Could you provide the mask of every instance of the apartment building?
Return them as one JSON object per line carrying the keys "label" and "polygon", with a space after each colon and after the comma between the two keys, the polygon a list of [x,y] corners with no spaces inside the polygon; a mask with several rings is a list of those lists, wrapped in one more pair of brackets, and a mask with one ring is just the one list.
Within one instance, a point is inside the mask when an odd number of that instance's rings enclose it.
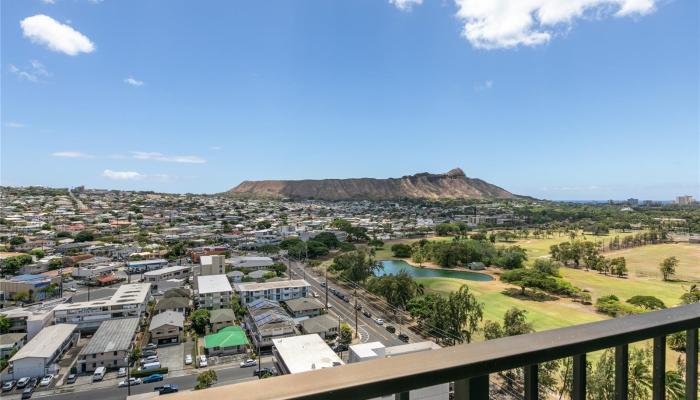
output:
{"label": "apartment building", "polygon": [[338,356],[318,334],[309,334],[292,337],[273,339],[273,359],[278,371],[283,375],[288,374],[300,373],[310,371],[344,365],[344,363]]}
{"label": "apartment building", "polygon": [[103,321],[88,344],[80,351],[76,365],[77,368],[81,373],[92,372],[99,367],[114,368],[126,367],[128,358],[131,351],[131,346],[134,340],[139,323],[139,318],[124,318],[120,319]]}
{"label": "apartment building", "polygon": [[172,279],[183,279],[188,278],[191,274],[191,266],[184,265],[186,266],[172,266],[146,272],[143,275],[143,282],[155,283]]}
{"label": "apartment building", "polygon": [[234,284],[235,291],[239,294],[242,304],[245,305],[256,300],[263,299],[279,302],[305,297],[309,294],[310,286],[306,280],[285,280],[283,281],[278,281],[259,283],[252,282],[248,283],[238,283]]}
{"label": "apartment building", "polygon": [[198,308],[205,308],[210,310],[230,307],[231,296],[233,292],[233,290],[226,276],[222,274],[220,275],[211,275],[197,276],[195,281],[197,296],[196,294]]}
{"label": "apartment building", "polygon": [[150,283],[136,283],[134,284],[124,284],[119,287],[112,297],[105,299],[83,302],[61,304],[53,310],[54,319],[55,323],[68,323],[77,324],[79,332],[93,332],[97,330],[102,322],[106,320],[122,318],[143,318],[150,298]]}
{"label": "apartment building", "polygon": [[202,276],[209,275],[220,275],[225,274],[225,255],[207,255],[200,257],[200,264],[199,268],[198,275]]}

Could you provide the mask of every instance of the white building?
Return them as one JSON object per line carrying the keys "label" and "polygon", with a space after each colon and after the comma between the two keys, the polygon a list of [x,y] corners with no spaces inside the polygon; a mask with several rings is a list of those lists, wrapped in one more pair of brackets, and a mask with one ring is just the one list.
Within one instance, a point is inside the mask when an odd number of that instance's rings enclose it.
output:
{"label": "white building", "polygon": [[58,372],[58,367],[56,364],[64,353],[69,348],[78,340],[79,336],[76,332],[77,326],[72,324],[59,324],[46,327],[16,353],[9,361],[12,368],[12,373],[13,379],[18,379],[24,377],[42,377],[49,373]]}
{"label": "white building", "polygon": [[152,283],[161,281],[165,281],[171,279],[183,279],[189,277],[191,272],[191,266],[172,266],[146,272],[143,275],[143,280],[146,282]]}
{"label": "white building", "polygon": [[[366,361],[376,359],[395,357],[407,354],[438,349],[441,347],[430,341],[420,342],[388,347],[379,342],[373,342],[350,345],[349,350],[348,363],[353,363]],[[409,399],[414,400],[449,400],[449,382],[409,391]],[[382,400],[394,400],[394,395],[381,397]]]}
{"label": "white building", "polygon": [[234,257],[230,259],[230,262],[234,268],[246,270],[253,270],[268,269],[274,265],[274,261],[270,257],[248,256],[242,256],[238,257]]}
{"label": "white building", "polygon": [[147,308],[147,304],[150,298],[150,283],[122,284],[111,298],[85,302],[67,303],[57,306],[53,311],[55,323],[70,323],[78,325],[78,329],[82,332],[97,331],[102,321],[112,319],[137,317],[142,318]]}
{"label": "white building", "polygon": [[197,304],[199,308],[214,309],[229,308],[233,290],[226,275],[220,274],[222,275],[212,275],[196,276]]}
{"label": "white building", "polygon": [[288,280],[259,283],[249,282],[251,283],[236,283],[234,286],[235,290],[239,295],[243,305],[259,299],[265,299],[279,302],[308,296],[310,286],[307,280]]}
{"label": "white building", "polygon": [[272,339],[273,345],[273,352],[274,362],[280,374],[291,374],[304,372],[344,365],[344,363],[338,356],[319,335],[315,334],[293,336],[284,338]]}
{"label": "white building", "polygon": [[200,256],[200,262],[199,271],[198,275],[218,275],[225,274],[225,255],[208,255],[206,256]]}

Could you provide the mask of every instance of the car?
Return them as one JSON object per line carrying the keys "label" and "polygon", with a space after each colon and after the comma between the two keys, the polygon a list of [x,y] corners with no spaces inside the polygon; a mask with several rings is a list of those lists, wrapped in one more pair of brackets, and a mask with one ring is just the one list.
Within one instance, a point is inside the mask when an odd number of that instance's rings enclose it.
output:
{"label": "car", "polygon": [[191,365],[193,361],[192,356],[189,354],[187,354],[184,361],[185,365]]}
{"label": "car", "polygon": [[326,287],[327,283],[326,285],[326,282],[321,282],[321,287]]}
{"label": "car", "polygon": [[258,363],[254,360],[252,359],[248,359],[240,363],[240,367],[242,368],[255,366]]}
{"label": "car", "polygon": [[50,374],[48,374],[42,378],[39,384],[41,386],[49,386],[52,382],[54,378],[54,375]]}
{"label": "car", "polygon": [[36,388],[39,382],[39,379],[36,377],[32,377],[27,385],[29,387]]}
{"label": "car", "polygon": [[347,303],[351,302],[350,301],[350,297],[348,296],[343,296],[342,299],[344,301]]}
{"label": "car", "polygon": [[141,364],[143,364],[157,362],[159,361],[157,355],[150,355],[152,356],[148,356],[141,359]]}
{"label": "car", "polygon": [[143,377],[142,383],[146,384],[147,383],[151,383],[161,381],[164,379],[164,376],[161,374],[156,373],[144,378]]}
{"label": "car", "polygon": [[33,393],[35,388],[32,386],[27,386],[23,391],[21,397],[22,400],[29,399],[32,397]]}
{"label": "car", "polygon": [[142,356],[145,357],[157,356],[157,354],[156,350],[145,350],[142,352]]}
{"label": "car", "polygon": [[4,392],[11,391],[14,387],[16,383],[16,381],[12,380],[11,380],[4,382],[2,385],[2,392]]}
{"label": "car", "polygon": [[315,292],[311,292],[312,297],[317,298],[320,296]]}
{"label": "car", "polygon": [[142,349],[147,350],[154,350],[158,348],[157,344],[152,343],[149,343]]}
{"label": "car", "polygon": [[132,386],[140,384],[142,382],[140,378],[136,378],[132,377],[127,380],[120,381],[118,384],[118,387],[121,387]]}
{"label": "car", "polygon": [[276,375],[276,372],[274,368],[265,367],[258,370],[257,368],[254,372],[254,376],[256,376],[261,377],[269,374],[270,375]]}
{"label": "car", "polygon": [[120,367],[117,374],[117,377],[125,377],[127,375],[127,371],[125,367]]}
{"label": "car", "polygon": [[385,328],[388,332],[393,333],[397,332],[396,331],[396,328],[394,326],[390,325],[386,325]]}
{"label": "car", "polygon": [[77,375],[75,374],[69,374],[66,379],[65,382],[67,384],[74,384],[77,380]]}
{"label": "car", "polygon": [[25,388],[30,381],[30,378],[28,377],[22,377],[17,381],[16,386],[19,389]]}
{"label": "car", "polygon": [[349,351],[348,350],[348,344],[338,343],[331,349],[335,352]]}
{"label": "car", "polygon": [[379,318],[377,318],[376,320],[375,318],[375,323],[379,325],[383,325],[384,323],[383,319]]}
{"label": "car", "polygon": [[207,367],[208,365],[207,357],[204,355],[199,355],[197,358],[197,364],[199,368]]}
{"label": "car", "polygon": [[367,310],[363,310],[362,312],[365,317],[370,318],[372,317],[372,314]]}
{"label": "car", "polygon": [[398,335],[398,338],[402,341],[406,343],[410,342],[409,341],[409,339],[408,335],[402,333]]}
{"label": "car", "polygon": [[355,309],[358,311],[362,311],[362,306],[361,304],[357,304],[356,306],[355,304]]}
{"label": "car", "polygon": [[177,385],[171,384],[168,384],[154,388],[154,391],[158,391],[160,395],[165,394],[174,393],[178,392],[178,388]]}
{"label": "car", "polygon": [[67,291],[74,293],[78,291],[77,290],[75,287],[70,287],[66,289],[68,290]]}

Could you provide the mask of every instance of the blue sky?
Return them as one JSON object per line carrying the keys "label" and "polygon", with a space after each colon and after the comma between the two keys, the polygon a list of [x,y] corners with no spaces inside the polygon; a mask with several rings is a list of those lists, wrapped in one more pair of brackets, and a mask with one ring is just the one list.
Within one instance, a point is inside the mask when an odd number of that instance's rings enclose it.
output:
{"label": "blue sky", "polygon": [[9,0],[1,2],[1,179],[3,185],[44,185],[207,193],[226,191],[243,180],[369,177],[394,177],[421,172],[445,172],[454,167],[520,194],[552,199],[670,199],[683,193],[700,197],[699,55],[698,2],[693,0],[581,0],[577,9],[569,0],[381,0],[268,2],[92,0]]}

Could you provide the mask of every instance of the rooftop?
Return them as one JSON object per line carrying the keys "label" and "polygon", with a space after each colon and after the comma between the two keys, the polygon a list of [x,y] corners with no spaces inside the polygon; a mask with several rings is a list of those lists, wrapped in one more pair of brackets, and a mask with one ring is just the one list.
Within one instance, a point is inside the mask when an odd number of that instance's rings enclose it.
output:
{"label": "rooftop", "polygon": [[226,275],[220,274],[222,275],[213,275],[197,276],[197,286],[199,294],[215,293],[226,292],[230,292],[233,290]]}
{"label": "rooftop", "polygon": [[145,303],[150,295],[150,283],[135,283],[133,284],[122,284],[117,290],[109,299],[102,299],[86,302],[67,303],[59,305],[53,310],[56,311],[95,307],[101,307],[117,305],[136,304]]}
{"label": "rooftop", "polygon": [[101,353],[124,350],[128,350],[130,346],[139,322],[139,318],[122,318],[124,319],[105,320],[100,326],[88,344],[80,351],[80,355]]}
{"label": "rooftop", "polygon": [[190,266],[184,265],[186,266],[181,266],[177,265],[175,266],[166,267],[159,269],[155,270],[146,272],[142,275],[145,277],[150,276],[158,276],[167,273],[190,269]]}
{"label": "rooftop", "polygon": [[236,291],[240,292],[245,291],[258,291],[276,289],[290,288],[301,287],[310,287],[309,283],[305,280],[301,279],[295,280],[288,280],[278,281],[259,283],[254,282],[246,283],[239,283],[235,284]]}
{"label": "rooftop", "polygon": [[344,365],[343,361],[337,355],[325,342],[318,334],[310,334],[276,339],[272,340],[275,347],[278,358],[286,367],[291,374]]}
{"label": "rooftop", "polygon": [[306,297],[288,300],[284,302],[289,310],[293,312],[299,312],[304,311],[315,310],[325,308],[324,304],[318,300],[314,298]]}
{"label": "rooftop", "polygon": [[173,311],[166,311],[155,315],[152,317],[151,322],[149,326],[149,331],[156,329],[164,325],[170,325],[180,327],[184,327],[184,315],[181,313]]}
{"label": "rooftop", "polygon": [[205,336],[204,341],[204,346],[208,349],[217,347],[222,348],[235,346],[248,345],[249,342],[245,333],[241,327],[237,326],[229,326],[223,328],[216,333]]}
{"label": "rooftop", "polygon": [[16,353],[10,360],[11,361],[26,358],[50,358],[60,347],[63,343],[76,329],[78,325],[70,324],[58,324],[45,327],[31,340]]}

